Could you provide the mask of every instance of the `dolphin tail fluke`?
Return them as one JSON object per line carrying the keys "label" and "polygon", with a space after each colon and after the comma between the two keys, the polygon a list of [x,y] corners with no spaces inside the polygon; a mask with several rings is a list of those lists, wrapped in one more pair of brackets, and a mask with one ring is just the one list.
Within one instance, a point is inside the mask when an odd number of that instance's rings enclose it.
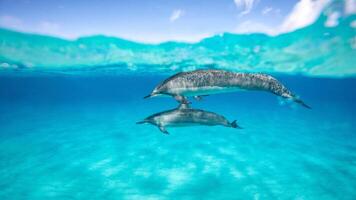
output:
{"label": "dolphin tail fluke", "polygon": [[304,103],[301,99],[297,98],[294,98],[293,101],[294,101],[299,104],[300,104],[304,107],[310,109],[311,109],[311,107]]}
{"label": "dolphin tail fluke", "polygon": [[230,123],[231,127],[240,129],[244,129],[238,125],[236,120],[235,119],[232,123],[231,121],[231,125]]}

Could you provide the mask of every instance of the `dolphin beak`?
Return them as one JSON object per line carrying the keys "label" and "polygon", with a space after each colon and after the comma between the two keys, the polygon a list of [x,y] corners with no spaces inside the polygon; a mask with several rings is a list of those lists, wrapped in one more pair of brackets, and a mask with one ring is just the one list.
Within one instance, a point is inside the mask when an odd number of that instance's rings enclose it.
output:
{"label": "dolphin beak", "polygon": [[312,108],[301,100],[299,99],[294,99],[295,102],[300,104],[304,107],[309,109],[313,109]]}
{"label": "dolphin beak", "polygon": [[144,97],[144,99],[150,98],[156,96],[160,94],[158,93],[152,92],[152,93]]}
{"label": "dolphin beak", "polygon": [[138,121],[140,122],[136,122],[136,124],[143,124],[147,122],[145,121]]}
{"label": "dolphin beak", "polygon": [[152,95],[150,94],[144,97],[144,99],[146,99],[152,97]]}

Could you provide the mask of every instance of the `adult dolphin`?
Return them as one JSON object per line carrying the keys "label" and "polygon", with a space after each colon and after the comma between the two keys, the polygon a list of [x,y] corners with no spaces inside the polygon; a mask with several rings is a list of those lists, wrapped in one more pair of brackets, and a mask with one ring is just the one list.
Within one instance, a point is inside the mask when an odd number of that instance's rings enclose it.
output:
{"label": "adult dolphin", "polygon": [[252,90],[267,91],[284,98],[289,99],[307,108],[312,108],[307,105],[275,78],[269,75],[260,73],[242,73],[219,70],[194,70],[196,71],[182,72],[174,75],[165,80],[154,89],[151,94],[143,98],[147,98],[162,95],[166,95],[173,96],[178,102],[186,104],[189,103],[186,97],[193,96],[199,100],[202,96],[211,94],[236,91],[241,90]]}
{"label": "adult dolphin", "polygon": [[201,125],[210,126],[214,126],[218,125],[235,128],[242,128],[236,124],[236,120],[230,123],[224,116],[211,112],[198,109],[189,108],[188,104],[181,104],[178,108],[161,112],[150,116],[144,119],[143,121],[137,122],[137,124],[142,124],[146,123],[154,125],[158,127],[160,131],[166,134],[169,134],[165,127],[173,127],[192,126]]}

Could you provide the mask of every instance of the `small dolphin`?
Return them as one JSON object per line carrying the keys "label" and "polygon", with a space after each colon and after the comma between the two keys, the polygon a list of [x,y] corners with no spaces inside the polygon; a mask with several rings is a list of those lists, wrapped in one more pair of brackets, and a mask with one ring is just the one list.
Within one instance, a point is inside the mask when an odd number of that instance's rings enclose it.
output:
{"label": "small dolphin", "polygon": [[202,96],[206,96],[211,94],[243,90],[252,90],[267,91],[298,103],[307,108],[311,108],[289,90],[275,78],[269,75],[260,73],[239,73],[220,70],[196,70],[189,72],[182,72],[172,76],[165,80],[154,89],[151,94],[143,98],[147,98],[162,95],[166,95],[173,96],[178,102],[186,104],[189,102],[186,97],[193,96],[198,100],[200,100]]}
{"label": "small dolphin", "polygon": [[169,134],[165,127],[175,127],[188,126],[201,125],[212,126],[221,125],[223,126],[243,129],[237,125],[236,120],[230,123],[225,117],[215,113],[202,110],[189,108],[188,104],[181,104],[178,108],[161,112],[148,117],[142,121],[135,123],[140,124],[148,123],[154,125],[158,127],[160,131],[166,134]]}

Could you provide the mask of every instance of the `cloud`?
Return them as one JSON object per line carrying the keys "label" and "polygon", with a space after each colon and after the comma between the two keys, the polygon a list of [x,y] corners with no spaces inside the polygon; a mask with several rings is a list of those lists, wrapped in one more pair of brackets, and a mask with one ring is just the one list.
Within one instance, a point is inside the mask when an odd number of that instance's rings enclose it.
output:
{"label": "cloud", "polygon": [[[302,28],[311,24],[317,20],[321,13],[324,9],[330,2],[330,0],[300,0],[293,8],[291,12],[288,14],[280,25],[276,27],[271,27],[262,23],[254,21],[246,21],[238,25],[234,32],[241,33],[265,33],[271,35],[277,35],[283,33],[290,32]],[[326,21],[326,26],[333,26],[337,25],[337,20],[340,14],[333,14],[328,17],[327,23]],[[274,10],[272,7],[267,7],[262,10],[262,14],[266,15],[273,12],[278,14],[280,12],[279,8]]]}
{"label": "cloud", "polygon": [[334,27],[338,25],[338,20],[340,16],[340,13],[336,12],[333,12],[327,15],[327,19],[325,23],[325,26],[328,27]]}
{"label": "cloud", "polygon": [[320,14],[323,10],[330,2],[330,0],[300,0],[294,7],[292,11],[288,15],[283,22],[279,30],[280,33],[289,32],[309,25],[313,23],[320,15]]}
{"label": "cloud", "polygon": [[47,21],[43,21],[39,23],[38,30],[39,32],[49,34],[53,34],[55,35],[59,33],[60,26],[58,24],[51,22]]}
{"label": "cloud", "polygon": [[156,44],[164,42],[172,41],[185,42],[192,43],[197,42],[205,38],[214,36],[216,33],[203,32],[199,33],[190,33],[186,34],[182,33],[177,33],[173,32],[170,34],[153,35],[141,36],[136,35],[130,36],[124,37],[124,38],[135,41],[142,42],[146,42]]}
{"label": "cloud", "polygon": [[356,28],[356,20],[355,20],[351,22],[350,25],[352,28]]}
{"label": "cloud", "polygon": [[345,13],[349,15],[354,14],[356,14],[356,0],[345,0]]}
{"label": "cloud", "polygon": [[4,16],[0,16],[0,26],[6,28],[13,29],[18,31],[22,31],[34,33],[47,34],[60,36],[64,37],[67,36],[60,32],[60,27],[58,24],[51,22],[47,21],[43,21],[33,25],[34,26],[28,26],[28,24],[21,19],[14,16],[6,15],[2,15]]}
{"label": "cloud", "polygon": [[0,26],[12,29],[16,29],[19,30],[23,28],[23,24],[22,20],[16,17],[8,15],[2,15],[4,16],[0,16]]}
{"label": "cloud", "polygon": [[266,7],[262,10],[262,14],[265,15],[269,14],[273,9],[272,7]]}
{"label": "cloud", "polygon": [[240,16],[246,15],[246,14],[250,13],[254,5],[258,1],[254,0],[234,0],[234,2],[237,7],[237,8],[242,9],[242,13],[241,11]]}
{"label": "cloud", "polygon": [[179,9],[175,10],[174,10],[171,15],[170,18],[170,22],[173,22],[177,20],[182,17],[185,13],[183,10]]}
{"label": "cloud", "polygon": [[275,34],[275,30],[271,27],[263,24],[263,23],[256,22],[254,21],[248,20],[239,24],[236,28],[234,32],[237,33],[265,33],[270,35],[274,35]]}
{"label": "cloud", "polygon": [[265,7],[261,12],[262,15],[268,15],[272,14],[275,15],[279,15],[280,13],[280,9],[276,9],[271,7]]}

